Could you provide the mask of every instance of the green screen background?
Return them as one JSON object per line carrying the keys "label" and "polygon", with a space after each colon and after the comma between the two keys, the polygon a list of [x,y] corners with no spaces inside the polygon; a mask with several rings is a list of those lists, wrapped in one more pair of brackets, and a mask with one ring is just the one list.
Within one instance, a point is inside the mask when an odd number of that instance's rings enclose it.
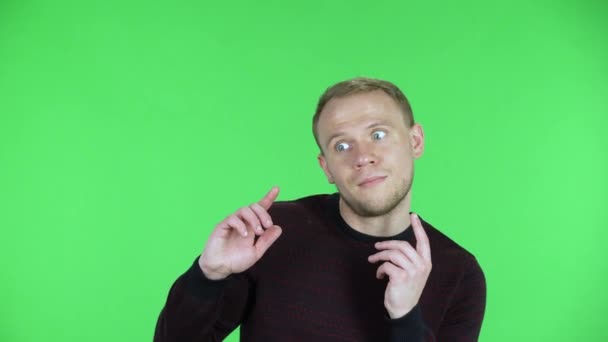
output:
{"label": "green screen background", "polygon": [[[310,124],[318,96],[326,87],[340,80],[360,75],[389,79],[399,85],[411,100],[416,120],[426,128],[426,154],[417,162],[412,209],[476,255],[487,276],[488,300],[480,341],[606,341],[607,232],[608,114],[608,7],[605,2],[461,1],[457,2],[367,1],[233,2],[163,1],[1,1],[0,5],[0,341],[151,341],[156,320],[171,284],[201,250],[213,226],[237,208],[259,199],[273,184],[281,187],[280,201],[333,190],[319,169]],[[237,341],[237,331],[228,340]]]}

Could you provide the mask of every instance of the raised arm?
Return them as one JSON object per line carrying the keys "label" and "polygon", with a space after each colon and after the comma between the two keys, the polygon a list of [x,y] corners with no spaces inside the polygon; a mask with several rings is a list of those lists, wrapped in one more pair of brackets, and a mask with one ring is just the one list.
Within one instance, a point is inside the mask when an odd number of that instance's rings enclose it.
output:
{"label": "raised arm", "polygon": [[252,289],[251,282],[243,272],[256,263],[281,234],[281,228],[273,223],[268,211],[278,194],[279,189],[275,187],[270,190],[261,200],[248,206],[241,208],[218,224],[212,232],[201,255],[186,272],[175,281],[169,293],[166,304],[162,310],[157,323],[154,342],[201,341],[220,341],[239,325],[247,308]]}

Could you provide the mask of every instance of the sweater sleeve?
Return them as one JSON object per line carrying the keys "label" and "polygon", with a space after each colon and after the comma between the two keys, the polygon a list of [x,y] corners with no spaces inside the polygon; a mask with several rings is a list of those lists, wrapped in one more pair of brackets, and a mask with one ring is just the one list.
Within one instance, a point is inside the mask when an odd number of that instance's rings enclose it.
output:
{"label": "sweater sleeve", "polygon": [[198,256],[191,267],[175,281],[169,292],[167,300],[158,319],[154,336],[154,342],[207,341],[221,341],[237,327],[242,320],[247,307],[250,289],[250,282],[246,275],[242,274],[232,275],[225,279],[217,281],[206,278],[199,266],[198,267]]}
{"label": "sweater sleeve", "polygon": [[423,320],[422,314],[419,305],[416,305],[412,310],[403,317],[389,320],[389,342],[400,342],[413,341],[420,342],[424,341],[427,342],[436,341],[431,330],[427,328]]}
{"label": "sweater sleeve", "polygon": [[437,335],[437,340],[442,341],[465,342],[473,342],[478,340],[479,335],[485,311],[486,299],[486,283],[484,274],[476,259],[472,256],[467,262],[462,279],[459,283],[451,304],[446,313]]}

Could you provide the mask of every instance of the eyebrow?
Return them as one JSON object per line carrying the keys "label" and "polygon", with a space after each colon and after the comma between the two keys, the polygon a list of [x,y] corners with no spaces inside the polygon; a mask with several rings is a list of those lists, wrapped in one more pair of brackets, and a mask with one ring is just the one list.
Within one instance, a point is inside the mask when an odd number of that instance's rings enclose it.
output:
{"label": "eyebrow", "polygon": [[[370,129],[379,126],[389,126],[388,122],[384,121],[385,120],[381,120],[379,121],[375,121],[368,125],[365,129]],[[330,137],[326,144],[326,147],[329,147],[331,142],[336,138],[340,137],[340,136],[344,135],[344,132],[340,131],[335,133],[331,136]]]}

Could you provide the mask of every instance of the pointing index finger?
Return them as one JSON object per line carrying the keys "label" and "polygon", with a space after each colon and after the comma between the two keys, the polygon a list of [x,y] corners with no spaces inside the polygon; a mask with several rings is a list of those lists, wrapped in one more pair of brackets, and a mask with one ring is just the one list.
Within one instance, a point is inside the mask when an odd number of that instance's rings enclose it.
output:
{"label": "pointing index finger", "polygon": [[271,188],[271,190],[257,203],[259,204],[266,210],[268,210],[276,199],[278,195],[279,191],[279,187],[275,186]]}
{"label": "pointing index finger", "polygon": [[416,239],[416,249],[419,254],[427,261],[431,261],[431,257],[430,244],[427,236],[419,218],[417,214],[411,214],[411,221],[414,232]]}

